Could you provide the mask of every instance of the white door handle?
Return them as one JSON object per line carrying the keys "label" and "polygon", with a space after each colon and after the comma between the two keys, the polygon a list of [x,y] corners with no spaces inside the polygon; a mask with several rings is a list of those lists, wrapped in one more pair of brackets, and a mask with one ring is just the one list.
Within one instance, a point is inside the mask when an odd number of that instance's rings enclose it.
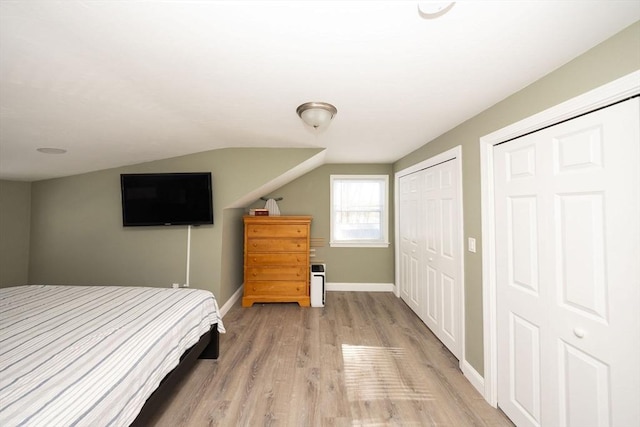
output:
{"label": "white door handle", "polygon": [[579,338],[583,338],[585,335],[585,331],[582,329],[578,328],[574,328],[573,332],[575,336]]}
{"label": "white door handle", "polygon": [[431,258],[428,258],[429,263],[430,262],[433,262],[433,258],[429,257]]}

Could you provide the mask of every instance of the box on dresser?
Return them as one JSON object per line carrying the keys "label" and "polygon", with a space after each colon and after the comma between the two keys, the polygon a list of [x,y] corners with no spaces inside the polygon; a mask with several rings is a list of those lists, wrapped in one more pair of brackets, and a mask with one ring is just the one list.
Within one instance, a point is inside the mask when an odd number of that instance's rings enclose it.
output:
{"label": "box on dresser", "polygon": [[269,215],[269,211],[268,209],[260,208],[252,208],[251,210],[250,208],[249,215],[252,216],[267,216]]}

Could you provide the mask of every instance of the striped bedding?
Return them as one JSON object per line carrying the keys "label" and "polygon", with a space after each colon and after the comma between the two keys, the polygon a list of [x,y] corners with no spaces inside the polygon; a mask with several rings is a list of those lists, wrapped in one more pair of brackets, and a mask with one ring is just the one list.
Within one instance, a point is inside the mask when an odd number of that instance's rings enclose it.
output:
{"label": "striped bedding", "polygon": [[217,322],[219,332],[224,332],[215,298],[210,292],[196,289],[173,289],[130,287],[66,286],[29,286],[0,289],[0,426],[127,426],[134,420],[147,399],[158,386],[163,377],[177,365],[182,354]]}

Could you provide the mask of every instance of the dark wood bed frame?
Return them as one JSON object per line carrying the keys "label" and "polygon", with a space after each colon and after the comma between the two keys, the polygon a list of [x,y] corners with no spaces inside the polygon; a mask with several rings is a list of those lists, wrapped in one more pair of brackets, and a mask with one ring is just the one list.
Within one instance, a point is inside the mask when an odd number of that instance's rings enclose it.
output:
{"label": "dark wood bed frame", "polygon": [[144,427],[149,426],[151,419],[167,401],[167,397],[171,395],[174,388],[186,375],[191,369],[198,358],[205,359],[217,359],[219,356],[219,332],[215,323],[208,332],[201,337],[199,341],[195,344],[183,354],[178,365],[164,377],[159,386],[147,400],[137,417],[130,426],[135,427]]}

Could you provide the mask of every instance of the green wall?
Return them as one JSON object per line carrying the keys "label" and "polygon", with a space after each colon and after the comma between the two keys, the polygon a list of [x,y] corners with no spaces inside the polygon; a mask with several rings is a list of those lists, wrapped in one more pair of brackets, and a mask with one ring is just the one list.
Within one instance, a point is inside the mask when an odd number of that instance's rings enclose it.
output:
{"label": "green wall", "polygon": [[4,287],[27,284],[28,280],[30,223],[31,209],[31,183],[0,180],[0,287]]}
{"label": "green wall", "polygon": [[187,226],[157,227],[122,227],[119,174],[125,173],[211,171],[213,177],[214,203],[214,224],[192,228],[191,241],[190,286],[209,290],[215,294],[220,304],[224,304],[242,283],[242,208],[232,207],[241,198],[314,156],[321,150],[317,149],[222,149],[164,160],[56,179],[40,181],[32,183],[31,228],[29,278],[32,283],[49,283],[167,287],[172,283],[185,283],[186,277]]}
{"label": "green wall", "polygon": [[640,23],[636,22],[625,30],[541,79],[404,157],[394,164],[394,171],[397,172],[456,146],[462,145],[463,172],[464,239],[471,237],[476,239],[477,253],[465,252],[466,360],[482,375],[484,371],[482,293],[482,254],[479,138],[488,134],[618,78],[640,69]]}
{"label": "green wall", "polygon": [[[324,238],[325,246],[316,249],[316,257],[312,261],[324,261],[327,265],[327,282],[334,283],[364,284],[377,283],[391,284],[395,282],[394,271],[394,261],[393,174],[392,164],[329,164],[317,168],[264,197],[284,197],[278,204],[281,215],[312,215],[311,238]],[[391,244],[388,248],[329,248],[330,232],[330,178],[331,174],[377,174],[389,176],[389,204],[390,208],[389,237]],[[258,201],[250,207],[264,207],[265,201]]]}

